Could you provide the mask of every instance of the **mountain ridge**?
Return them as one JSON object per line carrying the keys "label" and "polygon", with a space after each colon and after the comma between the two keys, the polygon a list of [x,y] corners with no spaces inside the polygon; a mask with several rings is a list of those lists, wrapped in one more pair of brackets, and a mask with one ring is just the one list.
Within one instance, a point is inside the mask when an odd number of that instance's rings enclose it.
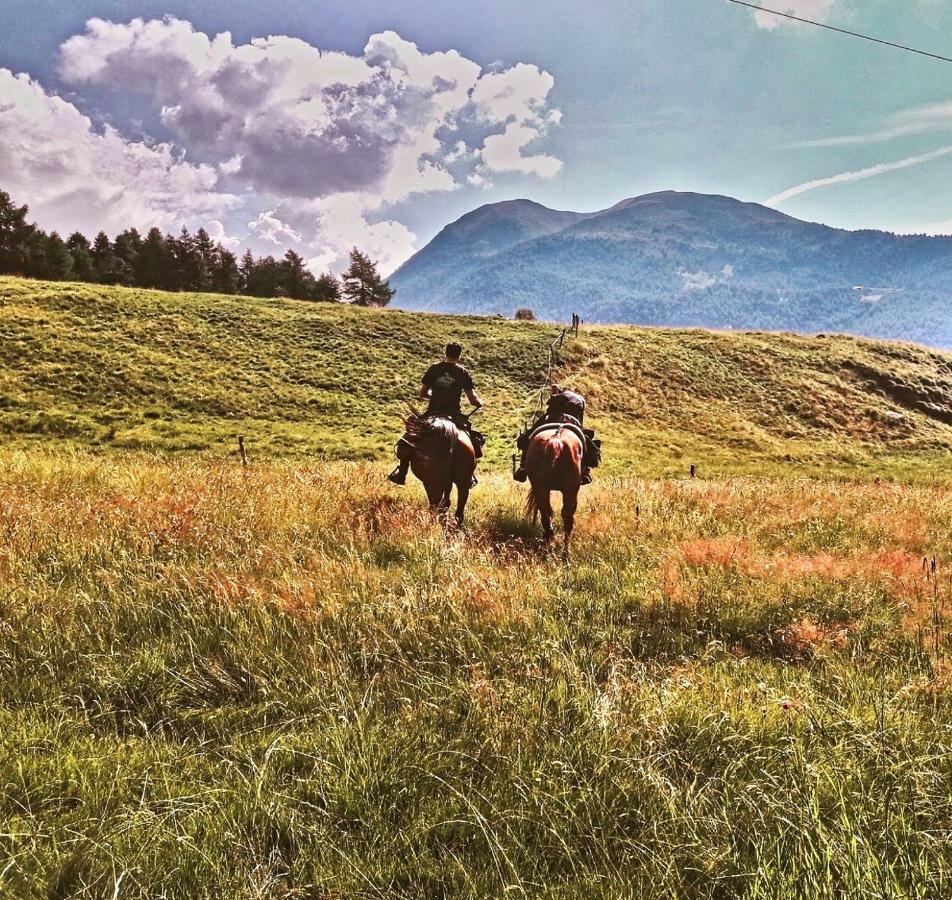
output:
{"label": "mountain ridge", "polygon": [[[952,347],[952,238],[894,234],[870,229],[854,231],[803,221],[766,206],[722,195],[662,191],[625,199],[605,209],[587,213],[553,210],[526,198],[483,205],[450,224],[390,276],[401,306],[409,310],[491,314],[528,306],[541,318],[561,320],[576,312],[593,322],[717,328],[847,332],[873,337],[909,340]],[[874,291],[853,290],[866,285],[880,286]]]}

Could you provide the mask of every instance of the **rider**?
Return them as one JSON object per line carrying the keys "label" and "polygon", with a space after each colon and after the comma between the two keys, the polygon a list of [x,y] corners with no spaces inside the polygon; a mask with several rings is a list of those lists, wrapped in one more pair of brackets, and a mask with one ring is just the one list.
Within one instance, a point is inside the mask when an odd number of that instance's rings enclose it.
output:
{"label": "rider", "polygon": [[[484,405],[476,392],[471,375],[461,364],[462,346],[454,342],[446,345],[444,360],[429,367],[423,377],[419,397],[429,401],[424,415],[449,418],[470,436],[477,461],[482,455],[483,435],[473,430],[469,418],[461,412],[461,397],[464,393],[471,404],[478,410]],[[413,449],[405,436],[397,444],[398,465],[388,477],[394,484],[405,485]],[[476,484],[475,474],[472,485]]]}
{"label": "rider", "polygon": [[584,418],[586,402],[582,395],[569,389],[564,389],[558,385],[552,385],[546,411],[525,431],[517,438],[517,446],[522,452],[520,464],[513,476],[517,481],[524,482],[528,478],[525,466],[525,458],[531,434],[541,425],[569,420],[577,422],[582,429],[585,439],[582,474],[582,485],[592,483],[591,468],[597,467],[601,459],[600,442],[594,441],[594,431],[584,428]]}

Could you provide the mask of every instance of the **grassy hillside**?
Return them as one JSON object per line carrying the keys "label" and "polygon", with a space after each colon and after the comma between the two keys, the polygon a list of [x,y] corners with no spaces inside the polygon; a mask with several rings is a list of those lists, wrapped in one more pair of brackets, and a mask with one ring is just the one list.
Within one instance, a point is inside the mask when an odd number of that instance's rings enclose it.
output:
{"label": "grassy hillside", "polygon": [[[517,426],[531,410],[544,376],[545,348],[558,331],[554,326],[487,319],[413,315],[400,312],[207,295],[175,295],[129,289],[0,279],[0,430],[7,442],[62,441],[101,448],[232,453],[237,433],[246,434],[252,452],[265,457],[289,454],[355,459],[387,456],[399,430],[404,401],[414,398],[420,374],[450,337],[461,340],[488,407],[480,426],[490,435],[488,466],[506,465]],[[605,438],[607,472],[677,473],[693,462],[706,472],[899,471],[944,459],[952,442],[952,356],[918,348],[849,338],[598,327],[566,345],[557,377],[587,393],[593,421]]]}
{"label": "grassy hillside", "polygon": [[[807,900],[862,897],[934,900],[952,895],[952,489],[948,484],[950,358],[913,347],[840,339],[597,328],[566,346],[559,376],[587,391],[611,463],[583,493],[571,565],[544,554],[522,512],[524,491],[507,476],[508,437],[535,386],[551,326],[5,280],[0,292],[0,897],[31,898],[595,898]],[[492,450],[463,532],[441,530],[426,513],[418,485],[398,490],[383,479],[402,399],[411,394],[420,367],[450,335],[464,340],[491,406]],[[237,432],[249,435],[250,466],[229,459]],[[687,462],[700,463],[700,479],[685,478]]]}

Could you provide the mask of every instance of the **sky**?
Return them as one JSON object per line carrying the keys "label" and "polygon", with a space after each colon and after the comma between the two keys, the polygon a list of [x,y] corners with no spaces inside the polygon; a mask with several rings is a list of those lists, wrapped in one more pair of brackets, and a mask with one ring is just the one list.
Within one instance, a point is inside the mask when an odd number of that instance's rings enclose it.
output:
{"label": "sky", "polygon": [[[497,2],[341,0],[0,0],[0,184],[42,227],[63,233],[204,227],[227,247],[277,255],[294,248],[317,271],[342,269],[350,246],[359,246],[390,272],[451,221],[482,204],[524,196],[556,209],[597,210],[630,196],[671,189],[730,195],[838,227],[952,234],[952,65],[785,20],[722,0],[508,0]],[[763,5],[952,57],[952,2],[933,0],[762,0]]]}

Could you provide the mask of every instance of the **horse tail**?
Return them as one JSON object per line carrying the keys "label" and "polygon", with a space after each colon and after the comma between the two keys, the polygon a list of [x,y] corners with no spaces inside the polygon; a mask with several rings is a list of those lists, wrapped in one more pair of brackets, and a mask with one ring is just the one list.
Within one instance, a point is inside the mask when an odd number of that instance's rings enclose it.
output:
{"label": "horse tail", "polygon": [[[547,440],[542,450],[543,455],[539,473],[539,485],[547,491],[547,486],[552,483],[556,465],[565,445],[560,441]],[[536,492],[536,486],[530,482],[525,506],[526,512],[529,517],[533,518],[539,510],[539,503]]]}

